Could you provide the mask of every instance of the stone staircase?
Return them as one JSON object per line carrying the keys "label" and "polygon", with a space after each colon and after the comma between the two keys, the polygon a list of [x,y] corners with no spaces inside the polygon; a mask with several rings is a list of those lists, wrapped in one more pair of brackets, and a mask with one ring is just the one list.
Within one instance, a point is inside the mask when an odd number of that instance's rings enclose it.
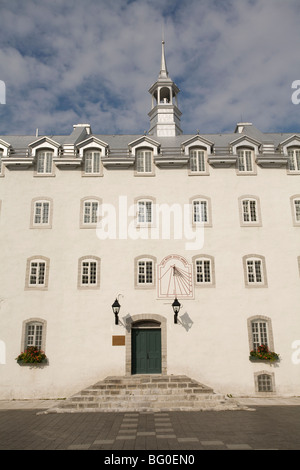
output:
{"label": "stone staircase", "polygon": [[45,413],[87,412],[92,411],[97,412],[113,412],[168,411],[229,410],[242,409],[234,399],[229,399],[223,395],[217,394],[210,388],[184,375],[177,376],[173,375],[166,376],[160,375],[136,375],[128,377],[108,377],[102,381],[98,382],[65,400],[60,401],[58,406],[49,409]]}

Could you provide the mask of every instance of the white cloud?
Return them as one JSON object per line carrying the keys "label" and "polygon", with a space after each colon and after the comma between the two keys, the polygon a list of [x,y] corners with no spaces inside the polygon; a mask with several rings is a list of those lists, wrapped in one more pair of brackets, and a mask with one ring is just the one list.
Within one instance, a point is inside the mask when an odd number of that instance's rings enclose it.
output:
{"label": "white cloud", "polygon": [[286,130],[288,125],[295,132],[298,128],[300,108],[291,103],[291,83],[300,77],[300,72],[296,58],[300,35],[298,27],[300,11],[298,0],[201,0],[137,0],[133,1],[117,0],[56,0],[51,2],[44,0],[1,0],[0,5],[1,22],[0,39],[0,79],[6,82],[6,105],[0,105],[0,134],[27,133],[33,134],[37,127],[46,134],[71,132],[73,123],[90,122],[95,133],[142,133],[149,128],[148,113],[150,109],[150,96],[147,91],[159,74],[162,25],[165,33],[167,62],[170,77],[180,86],[179,105],[182,112],[182,127],[185,133],[231,130],[242,117],[264,131]]}

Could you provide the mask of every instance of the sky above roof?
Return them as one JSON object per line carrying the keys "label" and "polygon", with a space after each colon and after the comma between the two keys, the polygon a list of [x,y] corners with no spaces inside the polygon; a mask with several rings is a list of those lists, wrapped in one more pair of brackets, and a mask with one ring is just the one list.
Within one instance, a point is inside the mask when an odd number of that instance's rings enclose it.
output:
{"label": "sky above roof", "polygon": [[300,0],[25,0],[0,0],[0,80],[5,83],[5,103],[0,103],[0,134],[35,134],[37,127],[40,135],[71,134],[73,124],[90,123],[94,134],[142,134],[150,129],[148,113],[151,107],[151,97],[147,90],[157,80],[160,69],[162,30],[164,35],[167,66],[169,75],[179,88],[179,107],[182,113],[181,126],[184,134],[233,132],[237,121],[251,122],[263,132],[300,132],[300,106],[292,103],[292,83],[300,78],[300,62],[298,58],[300,47]]}

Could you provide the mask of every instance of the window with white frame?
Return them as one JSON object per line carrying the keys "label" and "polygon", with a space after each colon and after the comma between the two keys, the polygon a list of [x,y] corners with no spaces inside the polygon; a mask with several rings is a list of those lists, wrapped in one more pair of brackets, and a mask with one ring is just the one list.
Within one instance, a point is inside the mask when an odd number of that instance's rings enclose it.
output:
{"label": "window with white frame", "polygon": [[294,221],[295,225],[300,225],[300,196],[297,196],[292,198],[293,214]]}
{"label": "window with white frame", "polygon": [[252,350],[257,350],[259,346],[263,345],[268,346],[269,346],[268,335],[268,331],[267,322],[262,320],[255,320],[251,322],[252,347]]}
{"label": "window with white frame", "polygon": [[254,169],[254,154],[253,150],[249,149],[238,149],[237,152],[237,157],[238,155],[237,162],[237,168],[239,173],[253,173]]}
{"label": "window with white frame", "polygon": [[32,285],[40,285],[44,286],[45,284],[46,265],[45,261],[31,261],[30,266],[30,273],[29,284]]}
{"label": "window with white frame", "polygon": [[52,174],[52,169],[53,151],[47,150],[42,150],[37,153],[37,174],[43,175]]}
{"label": "window with white frame", "polygon": [[83,202],[83,217],[82,221],[83,225],[94,225],[96,224],[98,220],[99,202],[100,201],[94,200],[86,200],[84,201]]}
{"label": "window with white frame", "polygon": [[257,222],[257,201],[253,199],[245,199],[242,201],[243,217],[243,221],[247,223],[250,222]]}
{"label": "window with white frame", "polygon": [[156,258],[150,255],[143,255],[138,257],[134,261],[134,269],[135,275],[134,284],[136,288],[155,288],[155,276]]}
{"label": "window with white frame", "polygon": [[152,224],[153,220],[153,201],[151,200],[142,199],[137,201],[137,223],[140,225],[148,225]]}
{"label": "window with white frame", "polygon": [[191,173],[205,173],[206,171],[205,155],[205,151],[201,149],[197,148],[198,149],[191,149],[190,152],[190,169]]}
{"label": "window with white frame", "polygon": [[240,220],[242,226],[261,226],[261,220],[259,200],[257,197],[247,196],[243,196],[239,198],[239,202]]}
{"label": "window with white frame", "polygon": [[38,322],[31,322],[26,324],[25,344],[25,348],[27,348],[31,346],[34,346],[40,349],[42,348],[42,346],[43,324]]}
{"label": "window with white frame", "polygon": [[37,199],[33,201],[33,208],[32,223],[33,227],[50,227],[51,217],[50,219],[51,211],[51,201],[49,200],[42,200],[44,199],[38,200]]}
{"label": "window with white frame", "polygon": [[274,351],[274,343],[273,336],[271,319],[266,316],[259,315],[248,318],[247,323],[248,334],[249,344],[249,351],[257,351],[259,347],[263,345],[267,346],[270,350]]}
{"label": "window with white frame", "polygon": [[100,259],[96,257],[84,257],[79,259],[79,272],[78,287],[83,288],[95,288],[99,287],[100,283]]}
{"label": "window with white frame", "polygon": [[2,174],[3,170],[2,166],[3,166],[2,160],[3,156],[3,151],[4,150],[0,149],[0,174]]}
{"label": "window with white frame", "polygon": [[33,289],[40,289],[45,290],[48,286],[49,264],[49,259],[45,257],[41,257],[35,256],[27,260],[26,279],[26,288]]}
{"label": "window with white frame", "polygon": [[200,223],[207,224],[209,223],[209,213],[208,200],[204,199],[194,199],[192,203],[193,217],[192,219],[194,224]]}
{"label": "window with white frame", "polygon": [[138,263],[138,275],[137,284],[140,285],[152,285],[153,283],[153,261],[151,260],[139,260]]}
{"label": "window with white frame", "polygon": [[248,283],[260,283],[263,281],[262,268],[262,261],[259,259],[248,259],[247,262],[247,267]]}
{"label": "window with white frame", "polygon": [[140,149],[136,151],[136,172],[139,174],[152,174],[153,169],[152,166],[152,150],[146,149]]}
{"label": "window with white frame", "polygon": [[81,281],[82,285],[95,285],[97,282],[97,262],[95,261],[87,260],[82,262],[82,264]]}
{"label": "window with white frame", "polygon": [[266,272],[265,261],[264,257],[260,256],[247,256],[243,258],[244,263],[245,277],[245,282],[246,286],[251,287],[264,287],[267,285],[266,276]]}
{"label": "window with white frame", "polygon": [[100,175],[101,173],[101,152],[98,150],[86,150],[84,154],[84,170],[85,174],[90,175]]}
{"label": "window with white frame", "polygon": [[300,172],[300,148],[292,148],[288,149],[288,171],[292,173]]}
{"label": "window with white frame", "polygon": [[21,340],[22,347],[22,351],[26,350],[28,347],[33,346],[38,348],[44,351],[45,350],[46,338],[47,322],[40,318],[31,318],[24,321],[22,327],[22,342]]}
{"label": "window with white frame", "polygon": [[203,256],[199,257],[194,257],[195,282],[196,286],[210,286],[214,285],[214,264],[213,257]]}

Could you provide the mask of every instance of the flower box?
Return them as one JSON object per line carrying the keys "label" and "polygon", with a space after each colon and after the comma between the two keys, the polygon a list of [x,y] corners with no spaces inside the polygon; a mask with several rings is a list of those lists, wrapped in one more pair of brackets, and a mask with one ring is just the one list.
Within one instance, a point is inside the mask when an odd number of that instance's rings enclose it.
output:
{"label": "flower box", "polygon": [[26,362],[19,360],[17,360],[17,363],[21,366],[41,366],[48,365],[48,360],[46,359],[40,362]]}
{"label": "flower box", "polygon": [[249,359],[254,362],[256,361],[260,361],[275,362],[279,361],[279,354],[276,353],[272,351],[270,351],[267,345],[260,345],[256,350],[252,350],[250,353]]}
{"label": "flower box", "polygon": [[20,365],[35,366],[40,365],[44,365],[48,363],[48,360],[44,352],[39,349],[39,348],[32,346],[30,346],[16,358],[18,364]]}

